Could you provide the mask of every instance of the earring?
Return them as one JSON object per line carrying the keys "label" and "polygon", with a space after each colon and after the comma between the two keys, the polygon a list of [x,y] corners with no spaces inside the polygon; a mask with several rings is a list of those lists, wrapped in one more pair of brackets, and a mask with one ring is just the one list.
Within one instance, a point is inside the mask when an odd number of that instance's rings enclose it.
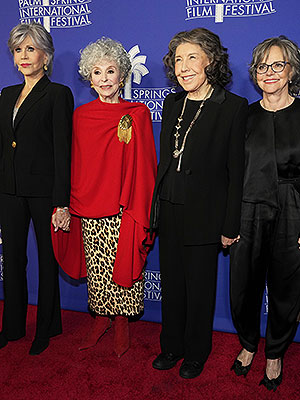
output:
{"label": "earring", "polygon": [[22,70],[21,69],[19,65],[17,68],[18,68],[18,71]]}
{"label": "earring", "polygon": [[48,68],[47,64],[44,64],[43,68],[45,72],[49,69]]}
{"label": "earring", "polygon": [[93,90],[94,89],[94,85],[92,81],[90,82],[90,86]]}
{"label": "earring", "polygon": [[125,87],[123,86],[125,86],[123,81],[122,80],[119,84],[119,88],[121,89]]}

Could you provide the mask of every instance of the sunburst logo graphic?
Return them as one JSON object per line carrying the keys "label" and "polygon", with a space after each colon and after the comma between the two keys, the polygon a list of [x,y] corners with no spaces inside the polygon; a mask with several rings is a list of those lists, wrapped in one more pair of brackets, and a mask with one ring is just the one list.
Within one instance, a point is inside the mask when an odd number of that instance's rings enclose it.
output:
{"label": "sunburst logo graphic", "polygon": [[214,18],[216,23],[220,23],[224,22],[224,18],[231,17],[231,18],[240,17],[263,16],[273,14],[276,12],[274,5],[275,0],[185,0],[186,6],[186,20],[191,20],[200,18]]}
{"label": "sunburst logo graphic", "polygon": [[150,72],[146,65],[147,57],[146,55],[140,55],[140,49],[138,45],[134,45],[128,52],[132,65],[132,69],[131,74],[125,83],[124,92],[124,99],[134,102],[143,102],[149,109],[151,114],[152,122],[161,122],[162,116],[163,101],[168,94],[175,91],[175,87],[161,87],[157,88],[133,87],[132,84],[140,85],[142,81],[142,78],[149,74]]}
{"label": "sunburst logo graphic", "polygon": [[91,13],[90,6],[92,0],[18,0],[19,6],[20,23],[29,23],[33,21],[42,24],[49,32],[53,28],[76,28],[91,25],[90,15]]}
{"label": "sunburst logo graphic", "polygon": [[131,75],[127,81],[126,82],[124,90],[124,98],[127,99],[131,99],[132,81],[137,84],[140,84],[143,76],[144,76],[150,73],[145,64],[147,57],[144,55],[138,55],[140,52],[139,46],[137,45],[136,45],[130,49],[128,53],[129,56],[131,61],[132,67]]}

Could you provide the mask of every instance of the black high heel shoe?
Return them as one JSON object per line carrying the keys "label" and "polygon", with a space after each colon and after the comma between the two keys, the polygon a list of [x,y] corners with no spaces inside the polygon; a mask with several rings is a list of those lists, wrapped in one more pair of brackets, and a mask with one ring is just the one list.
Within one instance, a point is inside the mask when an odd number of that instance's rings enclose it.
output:
{"label": "black high heel shoe", "polygon": [[273,390],[275,392],[278,386],[281,384],[283,375],[283,359],[281,359],[281,369],[280,373],[278,377],[273,379],[269,379],[266,374],[266,372],[265,371],[264,378],[260,381],[259,385],[264,385],[269,391]]}
{"label": "black high heel shoe", "polygon": [[251,362],[247,366],[243,366],[241,361],[236,358],[231,368],[231,370],[233,370],[237,376],[244,376],[245,379],[247,375],[250,370],[254,357],[256,353],[254,353]]}

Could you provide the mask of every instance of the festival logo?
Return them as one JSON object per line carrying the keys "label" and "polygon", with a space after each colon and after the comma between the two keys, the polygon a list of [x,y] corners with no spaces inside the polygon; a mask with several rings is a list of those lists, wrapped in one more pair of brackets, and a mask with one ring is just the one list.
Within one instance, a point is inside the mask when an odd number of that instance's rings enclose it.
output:
{"label": "festival logo", "polygon": [[200,18],[214,18],[215,23],[219,23],[224,22],[224,18],[231,17],[252,17],[263,16],[273,14],[276,12],[274,5],[275,0],[185,0],[186,4],[186,20],[191,20]]}
{"label": "festival logo", "polygon": [[42,24],[49,32],[53,28],[76,28],[91,25],[90,16],[91,12],[90,7],[91,0],[18,0],[19,5],[20,23],[25,23],[36,22]]}
{"label": "festival logo", "polygon": [[140,85],[143,77],[149,73],[149,71],[145,64],[146,64],[147,56],[143,55],[139,55],[140,51],[139,46],[135,44],[128,52],[132,65],[131,75],[128,79],[125,85],[124,90],[124,99],[134,102],[141,102],[145,104],[150,109],[152,120],[152,122],[161,122],[162,116],[163,101],[168,94],[175,91],[175,87],[151,88],[141,88],[133,87],[132,83]]}
{"label": "festival logo", "polygon": [[144,296],[144,300],[153,301],[161,301],[161,289],[160,272],[158,271],[154,271],[148,270],[146,272],[145,270],[145,275]]}

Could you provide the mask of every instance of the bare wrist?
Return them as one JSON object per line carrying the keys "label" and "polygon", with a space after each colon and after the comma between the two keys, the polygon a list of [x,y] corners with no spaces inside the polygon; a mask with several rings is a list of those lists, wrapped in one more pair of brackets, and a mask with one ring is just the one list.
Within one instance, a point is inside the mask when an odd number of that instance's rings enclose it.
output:
{"label": "bare wrist", "polygon": [[63,212],[65,212],[69,210],[69,208],[67,207],[61,206],[57,206],[57,210]]}

